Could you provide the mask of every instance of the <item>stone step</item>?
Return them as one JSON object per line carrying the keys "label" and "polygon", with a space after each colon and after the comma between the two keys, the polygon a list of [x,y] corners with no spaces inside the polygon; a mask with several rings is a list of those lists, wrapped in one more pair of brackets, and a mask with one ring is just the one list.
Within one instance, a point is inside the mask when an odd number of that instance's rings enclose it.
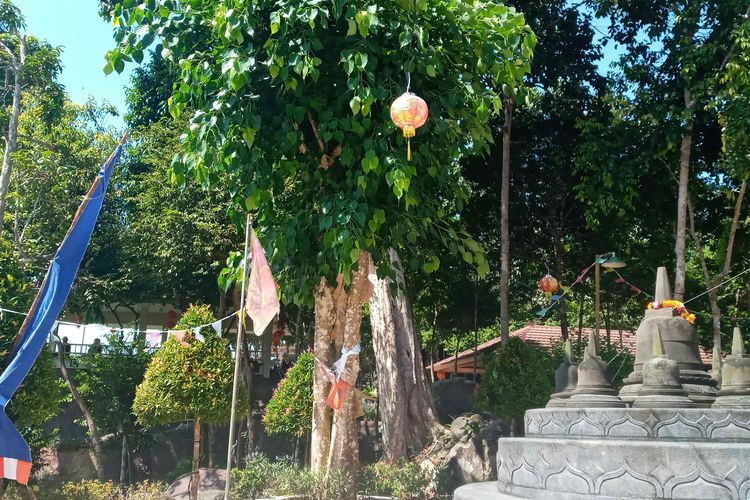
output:
{"label": "stone step", "polygon": [[531,438],[500,438],[498,445],[498,487],[501,492],[525,498],[554,498],[558,500],[569,500],[594,497],[601,498],[677,498],[746,499],[750,493],[750,443],[728,442],[680,442],[656,440],[578,439]]}
{"label": "stone step", "polygon": [[578,438],[615,439],[642,439],[708,441],[741,441],[750,443],[750,410],[689,408],[681,409],[604,409],[553,408],[529,410],[526,414],[525,425],[527,437],[546,438],[573,437]]}

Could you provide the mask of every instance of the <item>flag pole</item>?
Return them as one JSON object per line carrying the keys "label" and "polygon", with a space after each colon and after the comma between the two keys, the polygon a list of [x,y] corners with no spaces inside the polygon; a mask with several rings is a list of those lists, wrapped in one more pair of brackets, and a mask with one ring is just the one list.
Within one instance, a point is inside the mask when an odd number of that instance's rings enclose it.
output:
{"label": "flag pole", "polygon": [[232,397],[230,419],[225,485],[224,499],[229,500],[229,495],[231,483],[231,477],[232,455],[235,434],[236,420],[236,411],[238,391],[238,375],[240,366],[241,350],[243,345],[244,327],[246,314],[245,307],[245,302],[246,284],[248,276],[248,262],[249,240],[252,224],[252,216],[248,213],[246,221],[245,244],[244,250],[241,295],[235,354],[235,360]]}

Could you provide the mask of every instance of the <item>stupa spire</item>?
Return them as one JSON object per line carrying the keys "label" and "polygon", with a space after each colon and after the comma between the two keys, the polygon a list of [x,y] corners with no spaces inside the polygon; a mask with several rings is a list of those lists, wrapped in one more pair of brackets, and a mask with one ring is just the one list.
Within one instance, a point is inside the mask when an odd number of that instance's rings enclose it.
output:
{"label": "stupa spire", "polygon": [[671,300],[672,298],[671,290],[670,289],[669,278],[666,267],[658,267],[657,272],[656,282],[655,289],[655,302],[662,302],[665,300]]}
{"label": "stupa spire", "polygon": [[739,326],[735,326],[733,331],[732,348],[732,355],[742,355],[746,354],[741,332]]}

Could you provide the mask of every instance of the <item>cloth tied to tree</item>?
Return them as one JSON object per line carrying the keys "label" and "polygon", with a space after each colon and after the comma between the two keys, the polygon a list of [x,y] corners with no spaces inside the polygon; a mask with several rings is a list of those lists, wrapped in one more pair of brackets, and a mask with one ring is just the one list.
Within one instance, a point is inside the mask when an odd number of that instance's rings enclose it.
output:
{"label": "cloth tied to tree", "polygon": [[344,347],[341,351],[341,357],[334,363],[333,368],[337,379],[341,378],[345,369],[347,361],[349,356],[354,355],[358,355],[361,350],[361,345],[359,342],[350,349]]}

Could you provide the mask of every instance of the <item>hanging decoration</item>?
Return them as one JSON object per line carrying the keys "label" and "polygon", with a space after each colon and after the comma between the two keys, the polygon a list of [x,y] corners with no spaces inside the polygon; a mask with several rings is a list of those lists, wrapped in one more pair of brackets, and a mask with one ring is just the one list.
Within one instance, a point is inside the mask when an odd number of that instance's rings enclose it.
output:
{"label": "hanging decoration", "polygon": [[649,310],[653,309],[672,308],[675,315],[678,315],[686,320],[691,324],[695,324],[696,316],[688,311],[683,302],[675,300],[665,300],[661,302],[651,302],[646,306]]}
{"label": "hanging decoration", "polygon": [[615,283],[623,284],[627,285],[632,292],[638,294],[642,294],[647,297],[652,298],[654,296],[646,292],[635,285],[629,282],[615,269],[611,267],[611,270],[618,276],[614,279]]}
{"label": "hanging decoration", "polygon": [[559,290],[559,284],[558,280],[551,275],[547,273],[539,282],[539,287],[547,298],[551,298],[553,294]]}
{"label": "hanging decoration", "polygon": [[[410,139],[415,136],[416,129],[422,126],[426,121],[429,113],[427,103],[420,97],[410,92],[408,83],[407,86],[407,91],[396,99],[392,104],[390,109],[390,113],[393,123],[403,131],[403,135],[407,142],[407,160],[411,161],[411,154]],[[410,80],[408,73],[407,80]]]}

